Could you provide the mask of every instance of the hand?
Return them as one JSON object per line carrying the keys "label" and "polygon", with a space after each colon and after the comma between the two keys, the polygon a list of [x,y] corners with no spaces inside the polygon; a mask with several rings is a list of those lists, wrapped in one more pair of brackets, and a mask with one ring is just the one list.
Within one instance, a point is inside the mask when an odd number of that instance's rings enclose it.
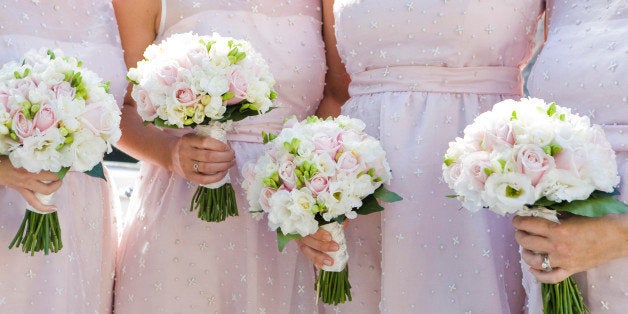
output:
{"label": "hand", "polygon": [[[235,162],[235,154],[229,145],[210,137],[204,137],[193,134],[186,134],[178,140],[173,151],[173,165],[172,170],[179,175],[193,182],[204,185],[220,181],[227,175],[229,168],[233,166]],[[199,167],[195,170],[195,164]]]}
{"label": "hand", "polygon": [[[513,219],[513,224],[518,230],[515,234],[516,240],[523,247],[522,256],[524,262],[530,266],[530,271],[540,282],[549,283],[557,283],[576,273],[598,266],[612,259],[625,256],[628,245],[626,241],[626,229],[625,216],[622,222],[618,215],[608,215],[598,218],[593,218],[578,216],[571,216],[561,220],[561,225],[542,218],[532,217],[522,217],[518,216]],[[552,271],[544,271],[541,266],[545,253],[548,257]]]}
{"label": "hand", "polygon": [[47,195],[51,194],[60,188],[62,182],[54,173],[46,171],[42,171],[38,173],[31,173],[22,168],[14,168],[6,155],[0,158],[0,184],[13,189],[19,192],[27,203],[37,210],[43,212],[52,212],[56,210],[55,205],[45,205],[36,197],[35,193]]}
{"label": "hand", "polygon": [[331,266],[334,262],[332,258],[323,252],[332,252],[336,251],[340,248],[337,243],[333,241],[330,233],[320,228],[319,228],[316,233],[296,240],[301,251],[315,266],[317,269],[321,269],[324,265]]}

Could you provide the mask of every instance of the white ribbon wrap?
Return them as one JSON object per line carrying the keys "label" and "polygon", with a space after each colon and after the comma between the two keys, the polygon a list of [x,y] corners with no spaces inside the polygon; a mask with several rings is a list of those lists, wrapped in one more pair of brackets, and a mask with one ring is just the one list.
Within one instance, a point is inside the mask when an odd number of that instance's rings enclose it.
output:
{"label": "white ribbon wrap", "polygon": [[331,266],[323,266],[322,269],[329,272],[340,272],[345,269],[349,258],[344,231],[342,225],[336,222],[332,222],[321,226],[321,228],[327,231],[331,234],[333,241],[339,245],[339,249],[334,252],[325,252],[334,260],[334,264]]}
{"label": "white ribbon wrap", "polygon": [[538,217],[546,219],[556,223],[560,223],[560,222],[557,216],[557,212],[555,210],[551,210],[545,207],[540,206],[538,207],[533,207],[531,208],[524,205],[524,209],[516,212],[515,214],[521,216],[527,216]]}
{"label": "white ribbon wrap", "polygon": [[[50,205],[54,203],[55,201],[55,192],[52,193],[48,195],[38,193],[34,193],[37,198],[44,204],[46,205]],[[26,208],[27,210],[40,214],[49,214],[53,212],[55,211],[47,212],[43,212],[36,209],[29,204],[27,202]],[[49,183],[49,181],[47,182],[43,182],[45,183]]]}
{"label": "white ribbon wrap", "polygon": [[[201,136],[214,138],[215,139],[227,143],[227,133],[233,129],[232,125],[232,121],[228,121],[224,122],[211,122],[207,125],[199,125],[194,128],[196,134]],[[230,177],[228,173],[222,180],[217,182],[201,186],[212,189],[215,189],[224,185],[230,182]]]}

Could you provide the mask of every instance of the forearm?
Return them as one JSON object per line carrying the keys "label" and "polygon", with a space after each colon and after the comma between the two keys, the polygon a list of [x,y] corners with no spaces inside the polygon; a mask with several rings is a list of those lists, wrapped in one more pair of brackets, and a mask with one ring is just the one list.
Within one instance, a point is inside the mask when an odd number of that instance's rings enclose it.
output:
{"label": "forearm", "polygon": [[171,171],[173,170],[172,153],[175,148],[178,138],[160,130],[151,125],[144,125],[134,106],[126,105],[122,109],[122,119],[121,123],[122,133],[122,137],[116,146],[136,159],[146,162],[152,163]]}
{"label": "forearm", "polygon": [[332,117],[336,117],[340,115],[341,111],[341,104],[337,103],[339,102],[331,97],[325,96],[321,101],[318,108],[317,107],[316,116],[323,118]]}

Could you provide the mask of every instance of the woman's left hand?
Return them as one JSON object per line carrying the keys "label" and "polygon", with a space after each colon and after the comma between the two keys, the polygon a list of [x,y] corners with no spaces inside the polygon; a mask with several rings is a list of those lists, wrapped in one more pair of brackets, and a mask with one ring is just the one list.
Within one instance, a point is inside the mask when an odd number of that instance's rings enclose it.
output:
{"label": "woman's left hand", "polygon": [[[608,215],[597,218],[574,216],[562,219],[560,224],[538,217],[524,217],[518,216],[513,219],[513,225],[518,229],[515,234],[516,240],[523,247],[522,255],[523,259],[530,267],[530,271],[540,282],[549,283],[557,283],[576,273],[598,266],[610,260],[628,255],[628,231],[627,214],[621,215]],[[542,265],[544,256],[548,257],[551,270],[543,269]]]}

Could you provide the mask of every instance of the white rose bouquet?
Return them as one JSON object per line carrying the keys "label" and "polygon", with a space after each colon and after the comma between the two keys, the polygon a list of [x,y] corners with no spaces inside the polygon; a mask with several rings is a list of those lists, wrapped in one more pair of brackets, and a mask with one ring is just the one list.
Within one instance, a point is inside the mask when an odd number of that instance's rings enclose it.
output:
{"label": "white rose bouquet", "polygon": [[[157,45],[151,45],[144,51],[144,59],[128,72],[127,79],[133,84],[132,97],[137,102],[137,110],[144,121],[159,127],[179,128],[192,127],[198,135],[207,136],[226,142],[226,136],[231,127],[231,121],[238,121],[250,116],[262,114],[272,109],[272,102],[277,95],[273,88],[275,82],[267,64],[260,54],[256,53],[249,42],[221,36],[215,33],[211,36],[201,36],[190,33],[174,34]],[[190,211],[198,208],[198,217],[204,221],[217,222],[225,220],[227,216],[238,216],[234,192],[228,174],[223,180],[209,185],[199,186],[191,202]]]}
{"label": "white rose bouquet", "polygon": [[[82,67],[82,63],[74,57],[65,57],[61,51],[42,49],[38,51],[32,50],[26,53],[23,61],[6,63],[0,70],[0,155],[7,155],[15,168],[22,167],[30,172],[36,173],[42,170],[54,172],[61,178],[70,170],[105,179],[101,162],[106,151],[111,153],[112,147],[120,138],[120,111],[113,97],[109,92],[109,82],[104,83],[96,74]],[[9,248],[22,246],[22,251],[33,254],[43,250],[46,255],[51,251],[57,253],[62,247],[62,239],[57,213],[41,213],[28,205],[23,221]],[[53,204],[54,192],[51,196],[36,194],[43,203]]]}
{"label": "white rose bouquet", "polygon": [[331,233],[333,240],[339,244],[340,250],[329,254],[334,260],[334,266],[324,266],[318,276],[316,284],[317,293],[324,303],[333,304],[343,303],[351,298],[347,264],[348,256],[342,223],[346,219],[354,219],[359,214],[367,214],[382,210],[376,199],[386,202],[394,202],[402,199],[398,195],[385,189],[382,183],[390,181],[390,170],[385,153],[378,140],[364,133],[364,123],[359,120],[341,116],[334,120],[311,117],[300,123],[290,119],[279,135],[262,134],[268,150],[255,163],[247,163],[243,170],[244,179],[243,186],[246,191],[251,213],[259,218],[267,214],[269,228],[277,233],[280,252],[288,241],[315,233],[320,226]]}
{"label": "white rose bouquet", "polygon": [[[598,217],[606,214],[628,212],[628,206],[612,197],[619,182],[615,155],[600,126],[590,124],[588,117],[572,114],[570,109],[559,107],[554,103],[546,104],[542,99],[526,98],[519,101],[507,100],[496,104],[493,109],[478,116],[473,123],[465,128],[463,137],[451,142],[444,158],[443,173],[444,179],[465,207],[473,212],[485,207],[501,215],[511,214],[542,217],[559,223],[557,213],[563,212],[590,217]],[[573,312],[582,314],[585,310],[583,300],[573,279],[569,278],[556,285],[546,284],[542,285],[545,313]]]}

